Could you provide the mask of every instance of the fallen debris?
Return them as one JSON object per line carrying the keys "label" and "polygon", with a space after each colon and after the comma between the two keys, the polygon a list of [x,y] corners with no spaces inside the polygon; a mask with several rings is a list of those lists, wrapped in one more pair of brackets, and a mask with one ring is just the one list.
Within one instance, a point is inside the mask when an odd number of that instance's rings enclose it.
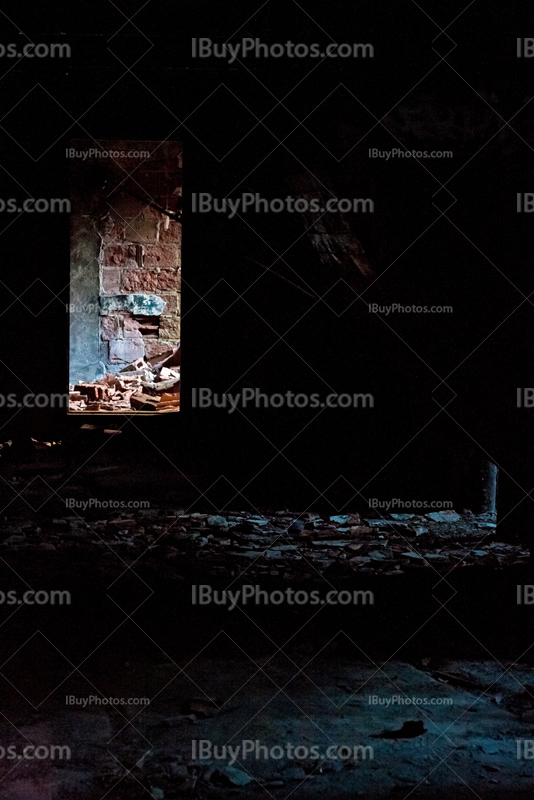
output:
{"label": "fallen debris", "polygon": [[438,512],[431,512],[426,515],[427,517],[435,522],[442,523],[458,522],[460,520],[460,516],[457,512],[450,510],[445,510]]}
{"label": "fallen debris", "polygon": [[[374,525],[351,524],[359,519],[357,514],[329,516],[295,510],[230,511],[185,513],[184,508],[151,508],[105,514],[97,521],[84,511],[53,524],[56,529],[61,528],[59,538],[45,519],[41,523],[5,518],[2,546],[16,550],[23,548],[56,549],[79,547],[98,550],[106,546],[122,557],[143,557],[161,566],[186,565],[208,574],[233,576],[245,569],[248,576],[283,576],[287,579],[319,579],[327,571],[330,576],[348,577],[352,574],[366,575],[401,576],[416,570],[446,575],[450,570],[501,568],[527,563],[529,554],[522,546],[496,541],[497,531],[491,528],[482,535],[477,525],[481,518],[463,513],[457,523],[446,525],[426,519],[428,532],[420,536],[417,529],[424,517],[415,515],[398,528],[399,519],[383,517]],[[22,478],[15,473],[7,478],[7,484],[38,507],[51,491],[47,483],[37,483],[31,474]],[[115,438],[121,431],[109,426],[86,423],[80,426],[81,437]],[[167,392],[155,397],[139,392],[143,397],[142,404],[159,406],[167,402]],[[122,468],[109,465],[85,468],[86,474],[99,476]],[[61,458],[62,447],[54,447],[43,443],[43,449]],[[70,529],[76,530],[75,542]]]}
{"label": "fallen debris", "polygon": [[211,779],[214,784],[225,785],[244,786],[250,783],[253,779],[251,776],[242,770],[230,765],[217,768],[213,773]]}
{"label": "fallen debris", "polygon": [[156,363],[140,358],[116,374],[109,373],[103,378],[94,382],[82,382],[69,386],[69,412],[112,412],[145,411],[156,412],[179,411],[180,405],[180,369],[177,365],[166,366],[176,355],[176,350],[166,354],[163,363],[160,357]]}

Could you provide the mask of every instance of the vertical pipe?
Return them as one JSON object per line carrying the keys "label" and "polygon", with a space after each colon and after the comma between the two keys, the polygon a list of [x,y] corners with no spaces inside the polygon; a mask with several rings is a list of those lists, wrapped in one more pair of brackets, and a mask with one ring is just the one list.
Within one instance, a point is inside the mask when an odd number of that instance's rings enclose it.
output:
{"label": "vertical pipe", "polygon": [[484,460],[481,465],[481,469],[480,478],[482,486],[482,502],[481,513],[489,516],[493,519],[496,519],[497,513],[496,503],[497,499],[498,467],[490,461]]}

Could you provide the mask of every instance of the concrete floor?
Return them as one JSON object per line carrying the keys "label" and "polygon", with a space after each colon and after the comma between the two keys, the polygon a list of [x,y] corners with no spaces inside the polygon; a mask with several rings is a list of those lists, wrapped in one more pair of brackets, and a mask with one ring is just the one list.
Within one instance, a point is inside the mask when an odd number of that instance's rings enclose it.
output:
{"label": "concrete floor", "polygon": [[[150,488],[151,509],[142,513],[65,511],[65,497],[141,497],[130,473],[104,463],[55,495],[64,480],[56,465],[7,469],[1,491],[5,506],[0,532],[0,589],[69,589],[73,601],[68,607],[0,605],[0,789],[2,800],[135,800],[146,797],[194,800],[317,798],[531,798],[534,776],[531,759],[517,757],[519,739],[528,754],[534,731],[534,659],[531,654],[531,607],[516,604],[516,585],[534,584],[528,553],[519,544],[501,543],[492,522],[464,514],[457,522],[438,523],[423,516],[383,520],[377,525],[332,520],[308,513],[303,530],[284,531],[299,512],[272,513],[266,525],[256,511],[236,512],[229,525],[207,525],[206,515],[182,515],[188,499],[179,486],[158,505],[157,474]],[[249,582],[271,589],[353,589],[373,591],[373,605],[340,607],[280,606],[236,608],[191,605],[192,584],[207,583],[220,589]],[[257,741],[259,758],[231,750],[193,754],[193,742],[202,740],[222,749]],[[18,757],[25,747],[69,747],[70,758],[34,757]],[[120,513],[136,520],[122,527],[109,521]],[[103,704],[103,698],[125,698],[125,705]],[[303,750],[289,758],[286,745]]]}
{"label": "concrete floor", "polygon": [[[525,797],[533,790],[532,762],[517,758],[517,740],[532,737],[534,712],[521,706],[524,685],[533,679],[533,670],[515,667],[502,677],[505,666],[492,662],[450,662],[446,671],[492,688],[484,694],[451,685],[408,663],[392,660],[380,669],[365,660],[335,660],[327,650],[311,660],[300,656],[297,663],[284,656],[212,660],[206,651],[181,669],[175,664],[137,661],[106,671],[96,669],[89,680],[77,672],[34,711],[22,708],[14,693],[4,699],[0,741],[21,745],[27,740],[42,745],[69,743],[71,761],[3,760],[0,765],[2,796],[6,800],[70,800],[76,798],[169,798],[290,797],[466,797]],[[269,750],[238,757],[231,769],[231,758],[192,758],[193,739],[235,747],[246,741],[258,742]],[[112,709],[104,706],[66,707],[65,696],[89,697],[99,692],[108,697],[151,697],[149,708]],[[318,747],[320,757],[330,745],[367,748],[344,758],[314,759],[297,750],[299,758],[289,758],[270,748],[290,743],[295,747]],[[379,738],[384,731],[399,731],[405,723],[419,721],[424,732],[411,738]],[[422,699],[423,706],[372,705],[372,696],[383,700],[396,696]],[[38,683],[45,684],[52,675],[40,674]],[[438,699],[452,701],[452,705],[436,704]]]}

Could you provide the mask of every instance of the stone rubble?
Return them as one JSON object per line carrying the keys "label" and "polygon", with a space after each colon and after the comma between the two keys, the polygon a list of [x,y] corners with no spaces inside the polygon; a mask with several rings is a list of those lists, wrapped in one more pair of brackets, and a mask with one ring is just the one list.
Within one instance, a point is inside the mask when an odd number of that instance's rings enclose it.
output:
{"label": "stone rubble", "polygon": [[110,554],[110,550],[126,559],[135,559],[146,551],[154,558],[185,572],[189,567],[218,575],[232,575],[246,568],[249,575],[269,575],[290,579],[319,578],[325,570],[348,576],[354,572],[366,574],[401,575],[407,571],[429,569],[444,573],[453,568],[484,566],[498,568],[528,561],[529,552],[520,546],[497,541],[494,522],[469,514],[459,515],[459,522],[434,522],[429,515],[414,515],[400,522],[394,515],[383,519],[362,518],[357,514],[324,516],[312,512],[266,511],[261,515],[244,511],[209,513],[185,513],[184,509],[151,507],[126,514],[105,510],[78,513],[71,510],[63,517],[51,520],[4,516],[0,528],[0,548],[58,550],[76,547]]}

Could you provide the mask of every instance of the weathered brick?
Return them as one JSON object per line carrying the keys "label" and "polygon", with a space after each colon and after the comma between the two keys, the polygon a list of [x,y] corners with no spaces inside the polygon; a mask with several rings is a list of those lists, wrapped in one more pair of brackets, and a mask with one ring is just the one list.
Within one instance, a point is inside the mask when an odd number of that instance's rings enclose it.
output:
{"label": "weathered brick", "polygon": [[148,268],[155,267],[165,268],[163,267],[176,268],[178,265],[178,250],[175,245],[147,245],[145,249],[144,266]]}
{"label": "weathered brick", "polygon": [[174,222],[170,222],[168,229],[166,231],[164,225],[160,226],[159,241],[162,244],[181,244],[182,237],[181,226],[179,223]]}
{"label": "weathered brick", "polygon": [[180,288],[180,274],[170,270],[161,271],[139,270],[130,270],[122,272],[122,291],[126,293],[147,292],[157,292],[161,290],[175,290]]}
{"label": "weathered brick", "polygon": [[119,219],[111,213],[110,218],[110,224],[107,226],[103,236],[103,241],[105,245],[122,241],[124,238],[124,223],[122,219]]}
{"label": "weathered brick", "polygon": [[148,220],[135,219],[126,221],[124,237],[126,241],[134,243],[154,243],[158,241],[158,231],[159,223],[155,220]]}
{"label": "weathered brick", "polygon": [[136,249],[135,245],[130,245],[118,246],[109,246],[104,248],[104,266],[138,267],[136,259]]}
{"label": "weathered brick", "polygon": [[149,292],[158,292],[158,272],[154,271],[138,270],[134,271],[125,271],[122,276],[122,290],[126,293]]}
{"label": "weathered brick", "polygon": [[172,349],[172,344],[163,342],[151,340],[145,340],[145,348],[146,358],[150,358],[161,355]]}
{"label": "weathered brick", "polygon": [[165,270],[158,273],[158,290],[180,290],[181,284],[181,275],[180,271],[177,272]]}
{"label": "weathered brick", "polygon": [[177,295],[163,295],[162,298],[166,303],[162,313],[166,315],[173,315],[177,313],[179,308],[178,297]]}
{"label": "weathered brick", "polygon": [[142,336],[139,331],[139,322],[131,317],[123,317],[123,334],[125,338],[131,338],[138,339]]}
{"label": "weathered brick", "polygon": [[159,338],[162,339],[178,340],[180,337],[180,318],[176,316],[160,316]]}
{"label": "weathered brick", "polygon": [[101,272],[101,290],[103,294],[117,294],[120,289],[120,270],[116,268],[103,268]]}
{"label": "weathered brick", "polygon": [[145,351],[144,344],[142,339],[124,339],[110,341],[110,362],[116,362],[123,361],[129,363],[143,356]]}
{"label": "weathered brick", "polygon": [[107,341],[117,339],[120,334],[120,318],[115,315],[108,315],[110,316],[100,318],[100,326],[102,340]]}

